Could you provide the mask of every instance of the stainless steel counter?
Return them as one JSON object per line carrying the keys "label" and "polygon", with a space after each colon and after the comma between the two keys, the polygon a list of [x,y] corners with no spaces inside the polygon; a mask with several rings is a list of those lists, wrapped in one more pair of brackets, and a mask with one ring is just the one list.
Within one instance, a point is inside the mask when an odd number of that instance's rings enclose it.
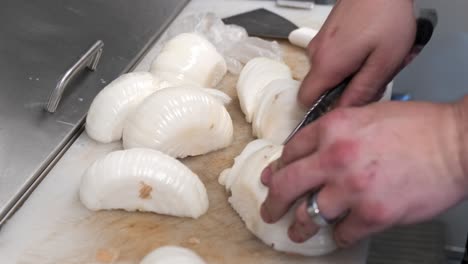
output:
{"label": "stainless steel counter", "polygon": [[[48,165],[66,146],[81,127],[83,119],[92,100],[99,90],[109,81],[132,68],[141,56],[186,4],[189,0],[137,0],[133,1],[117,0],[108,1],[98,0],[45,0],[39,1],[17,0],[8,0],[3,2],[0,11],[0,225],[25,196],[40,180]],[[68,85],[56,112],[51,114],[44,111],[44,106],[60,78],[96,40],[102,40],[106,45],[96,72],[83,71]]]}

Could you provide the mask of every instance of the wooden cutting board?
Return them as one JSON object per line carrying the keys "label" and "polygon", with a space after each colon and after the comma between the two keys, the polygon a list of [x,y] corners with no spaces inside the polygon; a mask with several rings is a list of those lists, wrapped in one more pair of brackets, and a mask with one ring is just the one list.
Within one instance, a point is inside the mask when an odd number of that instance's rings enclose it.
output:
{"label": "wooden cutting board", "polygon": [[[51,263],[138,263],[151,250],[164,245],[180,245],[194,250],[209,263],[292,263],[365,263],[366,245],[362,245],[324,257],[308,258],[275,252],[257,239],[245,228],[243,223],[227,201],[228,195],[218,181],[218,177],[221,171],[232,166],[233,160],[252,139],[251,132],[251,125],[246,122],[240,108],[235,89],[237,77],[229,74],[223,79],[218,88],[232,97],[233,101],[227,108],[234,122],[234,140],[231,147],[202,156],[188,158],[183,160],[203,181],[208,191],[210,206],[208,212],[198,219],[179,218],[148,213],[133,213],[118,211],[91,212],[82,206],[78,198],[79,181],[83,172],[94,160],[114,150],[122,148],[120,143],[108,144],[99,144],[89,139],[85,132],[66,154],[63,158],[64,162],[59,162],[26,204],[11,221],[19,221],[14,224],[23,227],[21,233],[13,233],[7,224],[0,239],[0,256],[20,259],[17,263],[28,264]],[[301,79],[308,70],[308,61],[304,51],[282,42],[286,62],[291,68],[296,79]],[[24,250],[15,255],[7,248],[15,243],[23,243]],[[49,192],[41,191],[41,186],[49,184]],[[32,238],[29,242],[28,235]]]}

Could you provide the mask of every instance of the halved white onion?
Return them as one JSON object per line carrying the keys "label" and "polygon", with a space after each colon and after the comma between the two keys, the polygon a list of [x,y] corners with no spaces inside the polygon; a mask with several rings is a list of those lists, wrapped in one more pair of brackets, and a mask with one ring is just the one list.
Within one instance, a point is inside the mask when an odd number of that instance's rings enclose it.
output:
{"label": "halved white onion", "polygon": [[161,52],[153,62],[149,71],[162,80],[165,86],[194,85],[202,87],[213,87],[218,84],[227,72],[226,62],[222,56],[210,42],[202,36],[195,33],[183,33],[173,38],[166,43]]}
{"label": "halved white onion", "polygon": [[232,168],[229,168],[222,171],[218,180],[221,185],[225,186],[226,190],[230,190],[232,186],[233,182],[239,174],[239,170],[243,167],[241,165],[245,164],[248,157],[263,147],[271,145],[271,142],[266,140],[258,139],[253,141],[246,145],[246,146],[243,150],[238,156],[234,158],[234,164]]}
{"label": "halved white onion", "polygon": [[133,149],[127,150],[115,151],[96,161],[87,169],[81,180],[80,193],[80,199],[85,206],[91,210],[122,209],[129,211],[146,211],[175,216],[197,218],[206,212],[208,208],[208,197],[205,187],[196,174],[179,161],[158,151],[149,149]]}
{"label": "halved white onion", "polygon": [[260,208],[268,193],[268,189],[261,183],[260,176],[263,169],[271,162],[279,158],[282,152],[282,146],[267,143],[263,140],[257,140],[250,143],[242,153],[236,159],[233,167],[227,171],[222,173],[221,183],[225,183],[227,188],[231,191],[230,203],[245,223],[249,230],[266,244],[273,247],[275,250],[309,256],[315,256],[327,254],[335,250],[336,246],[332,236],[332,232],[331,228],[321,228],[318,233],[304,243],[296,243],[290,240],[288,236],[287,231],[294,218],[294,208],[292,209],[276,223],[272,224],[268,224],[263,221],[260,215]]}
{"label": "halved white onion", "polygon": [[259,138],[266,139],[276,144],[282,144],[284,141],[305,116],[307,109],[300,104],[297,99],[297,95],[300,87],[300,82],[290,79],[279,79],[271,82],[265,89],[258,107],[254,115],[253,126],[253,134]]}
{"label": "halved white onion", "polygon": [[219,101],[224,105],[227,105],[231,103],[232,100],[233,99],[223,92],[219,90],[211,88],[197,88],[217,99]]}
{"label": "halved white onion", "polygon": [[145,98],[160,88],[159,84],[159,80],[147,72],[133,72],[122,75],[110,83],[102,90],[98,94],[94,99],[89,109],[86,121],[86,132],[91,138],[102,143],[107,143],[121,139],[124,122],[130,112],[132,112]]}
{"label": "halved white onion", "polygon": [[252,122],[253,116],[261,100],[260,96],[263,90],[270,82],[276,79],[292,78],[291,72],[288,66],[281,62],[267,58],[259,57],[249,61],[242,70],[236,87],[242,111],[245,115],[248,122]]}
{"label": "halved white onion", "polygon": [[123,143],[125,148],[145,147],[159,150],[173,157],[182,158],[188,156],[200,155],[229,146],[233,139],[233,127],[232,120],[222,102],[202,89],[180,86],[161,90],[148,97],[126,121],[123,136]]}
{"label": "halved white onion", "polygon": [[206,264],[206,262],[198,255],[196,253],[189,249],[177,246],[164,246],[154,250],[144,257],[140,264]]}

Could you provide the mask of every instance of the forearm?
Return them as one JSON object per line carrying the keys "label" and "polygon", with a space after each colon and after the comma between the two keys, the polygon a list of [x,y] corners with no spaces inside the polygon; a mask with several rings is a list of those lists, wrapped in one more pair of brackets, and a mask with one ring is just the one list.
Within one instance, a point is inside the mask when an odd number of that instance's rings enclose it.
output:
{"label": "forearm", "polygon": [[468,183],[468,95],[456,104],[456,110],[458,130],[459,141],[460,151],[460,160],[462,163],[463,172],[466,179]]}

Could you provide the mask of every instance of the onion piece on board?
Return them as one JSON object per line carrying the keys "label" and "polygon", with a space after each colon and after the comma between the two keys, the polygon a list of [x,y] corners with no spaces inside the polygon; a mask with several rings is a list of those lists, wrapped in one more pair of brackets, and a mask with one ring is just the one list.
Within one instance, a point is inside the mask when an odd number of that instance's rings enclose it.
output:
{"label": "onion piece on board", "polygon": [[175,216],[197,218],[206,212],[208,208],[208,197],[205,187],[197,175],[179,161],[158,151],[149,149],[132,149],[112,152],[94,162],[86,171],[82,178],[80,188],[80,200],[89,210],[99,210],[122,209],[128,211],[143,211]]}
{"label": "onion piece on board", "polygon": [[[229,146],[233,139],[233,124],[230,116],[223,104],[223,100],[219,100],[219,96],[208,93],[203,89],[199,89],[195,87],[180,86],[160,90],[146,99],[126,121],[123,134],[123,142],[124,148],[148,148],[155,149],[177,158],[200,155]],[[218,90],[217,94],[223,93]]]}

